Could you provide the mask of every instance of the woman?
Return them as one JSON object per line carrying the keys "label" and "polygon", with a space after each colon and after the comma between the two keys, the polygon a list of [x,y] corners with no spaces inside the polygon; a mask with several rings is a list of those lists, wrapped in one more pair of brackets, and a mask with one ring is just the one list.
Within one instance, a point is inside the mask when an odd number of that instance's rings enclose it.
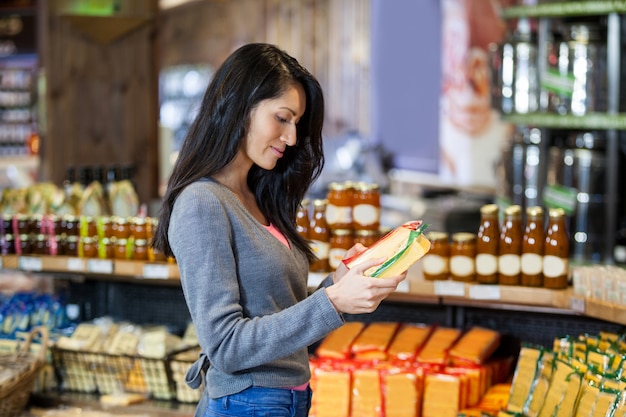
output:
{"label": "woman", "polygon": [[[342,313],[365,313],[374,311],[382,300],[397,287],[406,275],[383,279],[364,277],[363,271],[384,261],[376,259],[350,271],[343,267],[331,274],[315,292],[307,294],[308,263],[314,256],[306,241],[298,235],[295,225],[296,209],[323,167],[322,134],[324,107],[322,90],[316,79],[293,58],[275,46],[257,43],[243,46],[234,52],[216,72],[205,94],[198,114],[182,146],[168,184],[153,245],[177,260],[184,294],[203,353],[188,374],[188,384],[198,388],[204,376],[205,392],[196,412],[199,416],[241,416],[245,415],[306,416],[310,405],[308,347],[343,324]],[[359,245],[349,250],[349,257],[365,248]]]}

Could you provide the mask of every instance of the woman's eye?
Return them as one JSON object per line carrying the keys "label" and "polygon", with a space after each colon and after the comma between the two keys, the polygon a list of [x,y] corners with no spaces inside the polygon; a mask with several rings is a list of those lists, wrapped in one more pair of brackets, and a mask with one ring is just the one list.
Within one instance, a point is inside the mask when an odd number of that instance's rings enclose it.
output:
{"label": "woman's eye", "polygon": [[281,123],[286,123],[288,122],[285,118],[278,116],[276,116],[277,120]]}

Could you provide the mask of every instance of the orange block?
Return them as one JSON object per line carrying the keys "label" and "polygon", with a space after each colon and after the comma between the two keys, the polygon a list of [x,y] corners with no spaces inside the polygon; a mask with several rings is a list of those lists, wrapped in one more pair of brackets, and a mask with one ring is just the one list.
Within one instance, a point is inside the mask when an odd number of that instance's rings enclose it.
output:
{"label": "orange block", "polygon": [[399,329],[388,349],[388,355],[390,360],[404,360],[413,361],[415,358],[419,349],[421,348],[428,338],[432,329],[430,326],[424,326],[410,325],[406,324]]}
{"label": "orange block", "polygon": [[424,388],[422,406],[422,417],[457,417],[462,394],[462,388],[461,379],[456,376],[444,374],[427,374],[424,378]]}
{"label": "orange block", "polygon": [[368,417],[382,417],[382,395],[379,371],[375,369],[360,369],[353,371],[351,409],[351,416]]}
{"label": "orange block", "polygon": [[448,357],[448,352],[461,333],[459,329],[452,328],[438,327],[434,331],[426,342],[426,343],[417,356],[418,362],[433,364],[446,364]]}
{"label": "orange block", "polygon": [[418,382],[417,384],[418,375],[414,372],[400,372],[384,374],[383,379],[383,389],[385,401],[384,403],[385,417],[419,417],[418,410],[419,404]]}
{"label": "orange block", "polygon": [[351,383],[351,376],[349,371],[328,370],[320,368],[315,368],[312,382],[312,388],[314,392],[312,399],[310,414],[313,417],[350,417]]}
{"label": "orange block", "polygon": [[351,348],[353,342],[361,332],[365,326],[365,324],[361,322],[347,322],[326,336],[317,349],[316,354],[319,358],[344,359],[348,358],[350,356]]}
{"label": "orange block", "polygon": [[369,325],[357,336],[352,345],[352,351],[354,359],[363,360],[383,360],[387,359],[387,349],[393,338],[399,326],[398,322],[376,322]]}
{"label": "orange block", "polygon": [[455,363],[469,362],[475,364],[483,364],[497,348],[499,344],[500,338],[499,332],[492,330],[478,327],[474,327],[461,336],[461,337],[450,350],[450,356]]}

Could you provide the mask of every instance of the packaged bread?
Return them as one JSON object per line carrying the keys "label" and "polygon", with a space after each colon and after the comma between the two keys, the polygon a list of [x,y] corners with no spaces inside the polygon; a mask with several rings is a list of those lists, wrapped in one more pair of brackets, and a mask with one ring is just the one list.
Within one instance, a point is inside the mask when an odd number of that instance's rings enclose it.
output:
{"label": "packaged bread", "polygon": [[368,269],[364,274],[368,276],[384,278],[399,275],[403,273],[412,265],[425,255],[430,250],[430,241],[425,237],[423,233],[427,226],[418,220],[407,222],[391,231],[384,236],[363,252],[345,260],[344,263],[348,268],[352,268],[366,261],[378,258],[385,258],[386,260],[381,264]]}

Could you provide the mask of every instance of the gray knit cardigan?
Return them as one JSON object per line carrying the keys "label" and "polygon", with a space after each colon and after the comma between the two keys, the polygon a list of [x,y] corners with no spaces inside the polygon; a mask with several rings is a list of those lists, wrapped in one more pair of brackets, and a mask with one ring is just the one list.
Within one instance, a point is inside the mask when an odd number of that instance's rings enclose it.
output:
{"label": "gray knit cardigan", "polygon": [[[292,245],[290,249],[282,243],[251,215],[228,188],[212,180],[201,180],[185,188],[175,202],[168,231],[169,241],[179,267],[183,292],[203,353],[188,375],[191,386],[199,386],[200,368],[208,366],[205,379],[208,395],[214,398],[239,392],[251,386],[276,387],[298,386],[308,381],[310,377],[307,347],[343,324],[343,320],[322,289],[309,294],[307,289],[308,265],[305,255]],[[329,276],[320,287],[331,285]]]}

